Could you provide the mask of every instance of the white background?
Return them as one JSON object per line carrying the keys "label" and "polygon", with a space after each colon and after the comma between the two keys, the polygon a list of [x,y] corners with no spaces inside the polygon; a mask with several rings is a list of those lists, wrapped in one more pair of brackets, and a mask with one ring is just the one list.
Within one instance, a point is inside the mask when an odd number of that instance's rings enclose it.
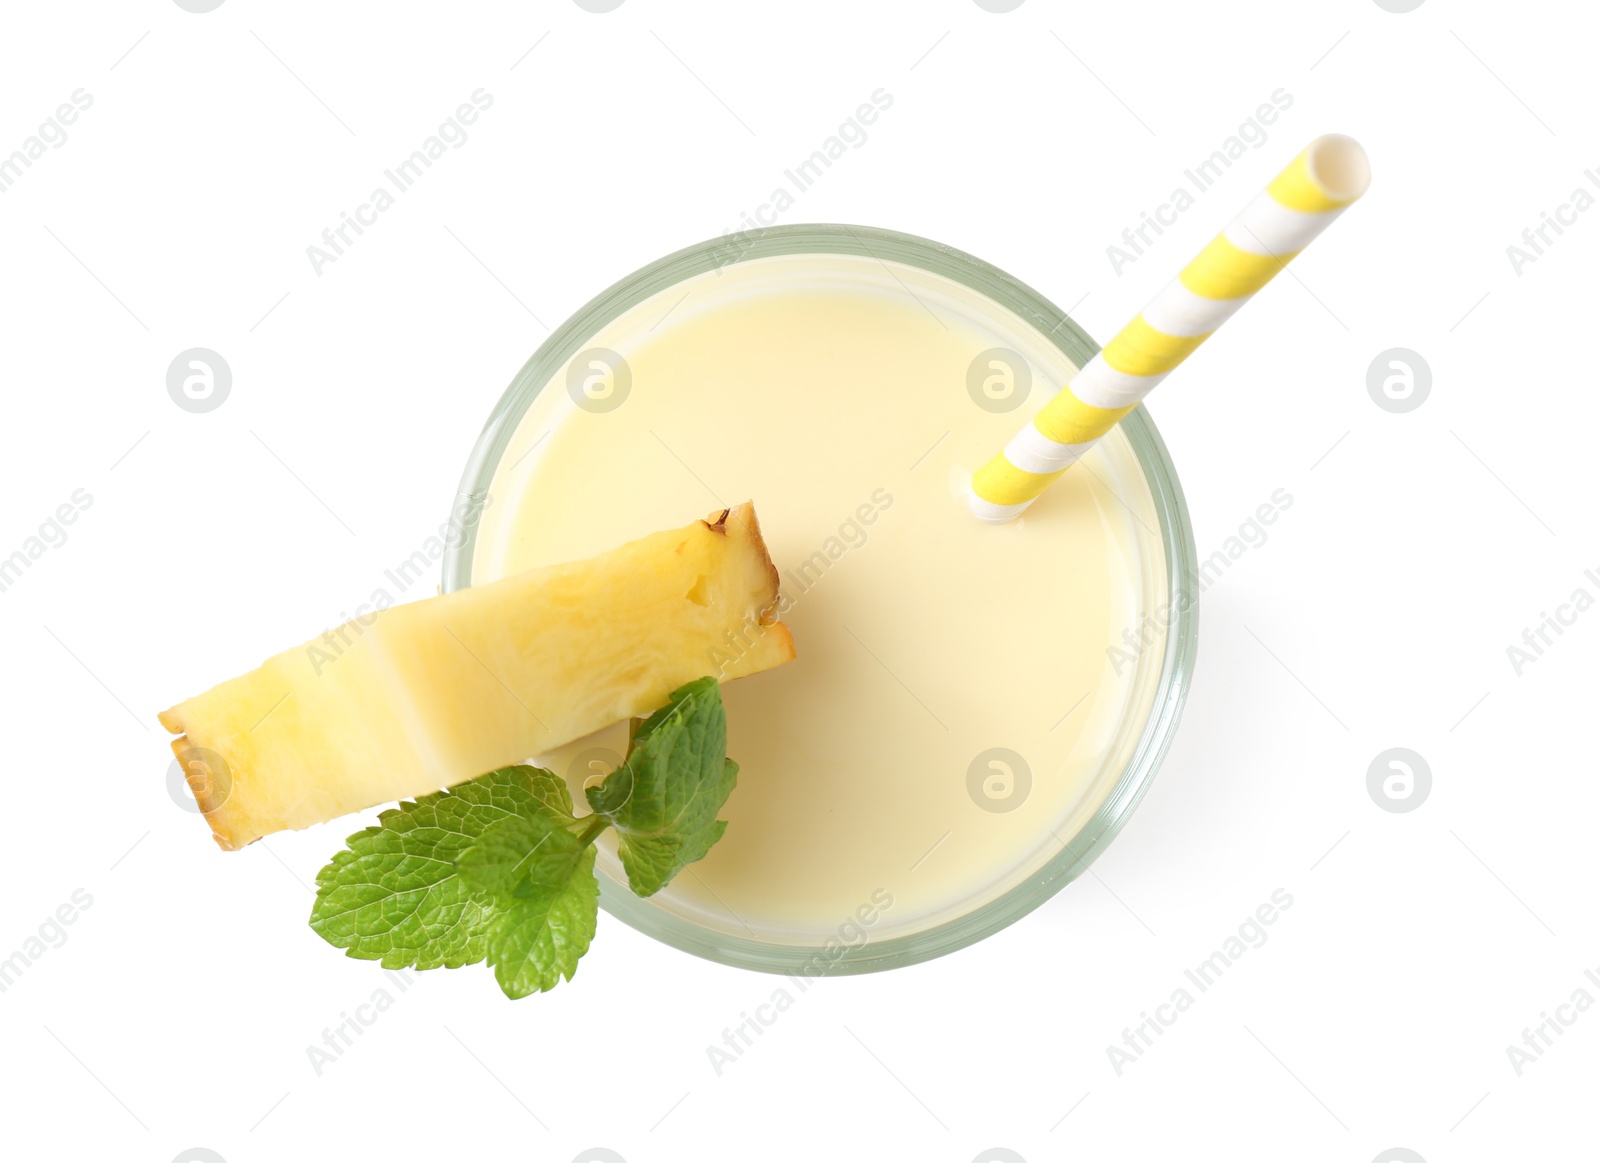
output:
{"label": "white background", "polygon": [[[0,39],[0,154],[16,148],[79,87],[94,104],[0,199],[3,399],[0,557],[82,488],[94,503],[0,600],[7,735],[0,958],[21,947],[77,888],[93,897],[66,935],[0,996],[5,1157],[168,1161],[198,1145],[232,1162],[342,1158],[571,1160],[593,1145],[645,1160],[935,1159],[1198,1158],[1356,1160],[1404,1145],[1429,1161],[1575,1157],[1592,1134],[1600,1013],[1590,1010],[1518,1077],[1505,1051],[1600,968],[1593,865],[1595,656],[1600,613],[1587,613],[1518,677],[1505,650],[1600,568],[1593,507],[1592,283],[1600,214],[1585,214],[1518,276],[1505,250],[1600,166],[1585,7],[1432,0],[1406,15],[1364,1],[1070,4],[1033,0],[1002,16],[963,0],[918,4],[626,4],[601,16],[562,0],[441,5],[233,1],[199,16],[163,0],[8,6]],[[1376,171],[1372,193],[1151,399],[1208,555],[1280,487],[1295,503],[1203,598],[1201,657],[1181,731],[1149,798],[1094,871],[1021,923],[965,953],[890,974],[820,983],[719,1078],[705,1048],[783,982],[680,955],[606,918],[575,983],[512,1005],[483,970],[426,974],[320,1077],[305,1050],[385,982],[372,964],[343,959],[305,929],[310,881],[356,820],[284,835],[228,857],[168,794],[160,709],[339,619],[443,520],[469,447],[506,382],[548,331],[597,291],[658,255],[733,227],[880,86],[895,103],[783,219],[891,226],[971,250],[1042,289],[1103,341],[1307,140],[1332,129],[1360,137]],[[320,277],[304,250],[479,87],[495,98],[470,135]],[[1115,274],[1105,250],[1281,87],[1293,107],[1140,261]],[[1105,1052],[1279,887],[1295,901],[1255,948],[1119,1077]],[[165,391],[167,364],[192,345],[224,354],[233,393],[215,413],[182,412]],[[1384,812],[1366,792],[1368,763],[1394,745],[1426,757],[1434,787],[1415,812]],[[1367,395],[1368,363],[1401,345],[1432,366],[1433,392],[1415,412],[1391,415]]]}

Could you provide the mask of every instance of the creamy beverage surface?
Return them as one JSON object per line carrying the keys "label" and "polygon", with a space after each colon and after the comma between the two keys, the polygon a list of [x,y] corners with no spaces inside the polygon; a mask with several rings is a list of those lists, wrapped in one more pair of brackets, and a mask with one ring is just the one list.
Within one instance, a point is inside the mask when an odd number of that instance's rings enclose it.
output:
{"label": "creamy beverage surface", "polygon": [[[532,403],[499,463],[474,549],[473,581],[582,557],[751,498],[780,576],[796,661],[725,685],[729,756],[741,765],[724,838],[651,902],[732,936],[819,946],[866,908],[872,940],[928,929],[1016,886],[1060,852],[1100,805],[1139,740],[1159,679],[1163,637],[1147,630],[1168,589],[1158,515],[1132,449],[1119,429],[1102,441],[1016,523],[990,527],[972,518],[961,498],[962,482],[1077,370],[1040,331],[971,289],[913,267],[848,256],[797,255],[744,262],[683,281],[626,312],[585,344],[622,355],[626,369],[611,370],[604,354],[563,367]],[[539,759],[567,777],[581,808],[583,781],[620,761],[625,724]],[[601,874],[622,880],[613,847],[602,840]],[[1007,411],[1006,391],[1026,378],[1031,393]]]}

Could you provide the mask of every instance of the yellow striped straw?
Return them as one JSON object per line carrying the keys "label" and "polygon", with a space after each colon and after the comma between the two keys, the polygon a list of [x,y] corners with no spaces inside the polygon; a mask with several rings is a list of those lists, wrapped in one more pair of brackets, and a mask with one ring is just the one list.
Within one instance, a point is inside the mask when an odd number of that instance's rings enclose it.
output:
{"label": "yellow striped straw", "polygon": [[1353,138],[1328,134],[1313,141],[1029,422],[972,480],[969,502],[976,517],[995,524],[1011,521],[1303,249],[1368,188],[1371,170],[1365,152]]}

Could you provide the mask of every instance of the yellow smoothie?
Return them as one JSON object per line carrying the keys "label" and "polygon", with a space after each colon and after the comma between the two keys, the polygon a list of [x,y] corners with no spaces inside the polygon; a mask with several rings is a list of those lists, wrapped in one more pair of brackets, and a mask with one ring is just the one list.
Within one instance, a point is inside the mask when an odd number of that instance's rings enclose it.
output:
{"label": "yellow smoothie", "polygon": [[[1113,431],[1016,523],[993,527],[974,520],[960,497],[967,478],[1077,369],[1038,329],[963,285],[915,267],[850,256],[799,255],[749,260],[675,284],[612,321],[538,395],[501,458],[479,528],[471,575],[478,583],[538,565],[582,558],[696,515],[752,498],[780,576],[797,661],[724,686],[731,757],[741,765],[724,839],[651,902],[719,932],[781,944],[819,945],[867,909],[873,939],[916,932],[966,913],[1034,875],[1092,815],[1129,759],[1155,697],[1162,650],[1144,628],[1169,592],[1157,510],[1128,440]],[[623,725],[538,759],[568,777],[575,795],[625,749]],[[613,852],[601,851],[601,874],[622,880]],[[1024,378],[1030,388],[1002,409]]]}

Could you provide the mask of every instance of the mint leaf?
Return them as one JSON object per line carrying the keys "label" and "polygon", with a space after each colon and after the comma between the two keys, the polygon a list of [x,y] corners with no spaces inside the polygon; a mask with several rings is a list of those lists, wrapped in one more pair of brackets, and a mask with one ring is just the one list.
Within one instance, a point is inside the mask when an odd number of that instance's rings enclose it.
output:
{"label": "mint leaf", "polygon": [[524,880],[524,887],[501,910],[490,936],[488,960],[504,993],[513,999],[552,989],[564,977],[570,981],[582,956],[587,952],[596,931],[599,889],[593,846],[585,845],[577,855],[566,878],[558,884],[535,884]]}
{"label": "mint leaf", "polygon": [[716,817],[735,785],[738,766],[726,758],[726,721],[717,681],[709,676],[674,690],[670,702],[637,727],[628,759],[600,784],[585,792],[592,808],[619,832],[619,852],[632,892],[647,897],[662,889],[684,866],[702,858],[727,827]]}
{"label": "mint leaf", "polygon": [[547,818],[510,817],[492,826],[457,858],[458,874],[471,891],[492,902],[497,912],[489,934],[488,959],[504,992],[513,999],[553,988],[563,976],[570,980],[596,932],[598,898],[591,834],[582,838]]}
{"label": "mint leaf", "polygon": [[488,960],[504,993],[513,999],[553,988],[563,976],[571,981],[580,958],[588,951],[596,929],[599,891],[594,848],[588,844],[581,850],[569,878],[558,887],[536,888],[516,898],[500,916],[490,937]]}
{"label": "mint leaf", "polygon": [[459,966],[485,960],[496,907],[478,896],[456,875],[456,858],[493,825],[513,817],[571,822],[572,803],[563,781],[546,770],[519,766],[504,768],[380,814],[379,824],[347,838],[348,847],[321,870],[309,925],[330,944],[346,949],[348,956],[379,961],[385,968]]}

